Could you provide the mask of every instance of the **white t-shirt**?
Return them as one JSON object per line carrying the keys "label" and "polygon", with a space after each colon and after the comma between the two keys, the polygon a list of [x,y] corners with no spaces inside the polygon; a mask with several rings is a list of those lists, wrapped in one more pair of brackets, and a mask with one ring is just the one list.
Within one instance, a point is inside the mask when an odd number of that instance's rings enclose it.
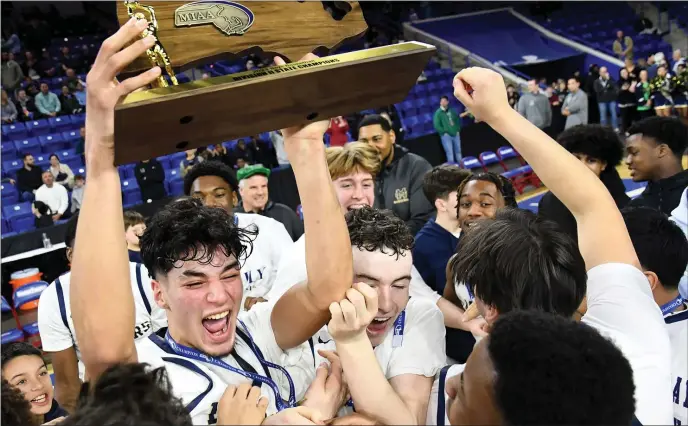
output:
{"label": "white t-shirt", "polygon": [[666,315],[664,319],[671,343],[672,357],[672,397],[674,412],[674,425],[688,425],[688,309],[683,311]]}
{"label": "white t-shirt", "polygon": [[[276,277],[272,286],[272,289],[265,298],[268,300],[277,300],[293,286],[299,283],[307,281],[305,234],[296,241],[288,252],[283,256],[278,268]],[[423,298],[428,299],[435,303],[442,297],[426,284],[414,265],[411,272],[411,279],[409,287],[409,293],[412,298]]]}
{"label": "white t-shirt", "polygon": [[[217,420],[217,404],[228,385],[237,385],[251,382],[252,380],[218,366],[188,357],[178,355],[166,343],[164,339],[154,334],[136,343],[138,361],[148,363],[152,368],[165,367],[175,396],[181,398],[190,414],[194,425],[216,424]],[[278,387],[282,399],[287,400],[289,396],[289,386],[285,375],[272,368],[267,371],[248,342],[250,336],[266,361],[282,366],[289,372],[296,389],[295,402],[299,400],[315,377],[315,371],[312,350],[307,342],[286,352],[282,351],[276,342],[270,319],[273,303],[259,303],[249,311],[241,311],[238,318],[246,325],[245,329],[240,322],[237,326],[236,342],[232,354],[221,359],[232,367],[246,371],[240,364],[239,358],[250,365],[255,372],[264,377],[269,374]],[[266,415],[273,415],[276,411],[275,394],[270,386],[261,383],[261,393],[270,400]]]}
{"label": "white t-shirt", "polygon": [[[682,194],[681,199],[679,204],[672,212],[670,219],[680,227],[688,239],[688,188],[686,188]],[[686,299],[688,299],[688,269],[687,267],[685,273],[679,283],[679,290],[681,295]]]}
{"label": "white t-shirt", "polygon": [[429,400],[426,421],[426,425],[434,425],[446,426],[450,425],[446,410],[448,404],[449,398],[446,392],[446,384],[447,380],[463,372],[466,364],[456,364],[444,366],[436,377],[434,381]]}
{"label": "white t-shirt", "polygon": [[48,188],[45,184],[38,188],[35,194],[35,200],[40,201],[48,205],[53,212],[56,213],[63,214],[66,210],[68,206],[68,193],[64,186],[54,183],[52,188]]}
{"label": "white t-shirt", "polygon": [[[71,271],[57,278],[41,295],[38,308],[38,324],[44,352],[57,352],[65,350],[73,346],[79,360],[79,369],[80,377],[83,381],[84,368],[75,334],[71,313],[70,298],[70,285]],[[135,324],[134,335],[135,339],[141,339],[162,328],[167,327],[167,319],[165,311],[156,304],[153,295],[150,278],[147,269],[141,264],[130,262],[130,279],[134,298],[135,312]]]}
{"label": "white t-shirt", "polygon": [[671,346],[661,312],[654,300],[647,280],[642,272],[631,265],[614,263],[597,266],[588,271],[587,294],[587,311],[582,321],[598,330],[601,334],[614,342],[628,360],[633,370],[636,405],[636,416],[642,425],[665,425],[672,424],[673,412],[671,393],[673,386],[671,382]]}
{"label": "white t-shirt", "polygon": [[250,255],[241,266],[241,276],[244,287],[243,299],[241,305],[243,309],[246,297],[265,297],[273,285],[280,261],[284,254],[290,251],[294,243],[283,224],[271,218],[256,214],[236,213],[237,226],[244,228],[256,226],[258,230],[258,234],[253,242],[253,249]]}

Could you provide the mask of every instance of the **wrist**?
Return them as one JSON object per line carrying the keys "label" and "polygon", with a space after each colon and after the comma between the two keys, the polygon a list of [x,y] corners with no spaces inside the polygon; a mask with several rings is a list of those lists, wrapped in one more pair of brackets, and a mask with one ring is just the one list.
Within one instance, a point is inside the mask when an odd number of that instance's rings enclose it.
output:
{"label": "wrist", "polygon": [[349,335],[345,337],[334,338],[337,347],[337,351],[342,351],[349,350],[352,348],[358,348],[361,346],[372,346],[364,328],[363,330],[354,334]]}

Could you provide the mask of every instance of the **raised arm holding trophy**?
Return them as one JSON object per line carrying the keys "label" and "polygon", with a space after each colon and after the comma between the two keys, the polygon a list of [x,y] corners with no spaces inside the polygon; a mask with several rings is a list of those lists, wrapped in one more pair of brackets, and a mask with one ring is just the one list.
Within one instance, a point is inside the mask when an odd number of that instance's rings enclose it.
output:
{"label": "raised arm holding trophy", "polygon": [[[141,36],[154,35],[157,42],[125,71],[137,73],[155,64],[164,72],[153,84],[154,88],[130,94],[117,107],[115,119],[115,135],[118,140],[115,161],[122,164],[243,137],[294,125],[301,124],[401,101],[413,86],[418,76],[435,50],[433,46],[412,42],[289,63],[310,53],[322,55],[362,35],[368,29],[358,2],[341,2],[349,11],[338,21],[319,2],[301,1],[260,2],[235,2],[216,0],[187,3],[176,1],[127,1],[118,3],[118,17],[121,25],[133,17],[147,20],[148,25]],[[283,58],[275,66],[178,85],[174,73],[221,59],[241,57],[251,53]]]}

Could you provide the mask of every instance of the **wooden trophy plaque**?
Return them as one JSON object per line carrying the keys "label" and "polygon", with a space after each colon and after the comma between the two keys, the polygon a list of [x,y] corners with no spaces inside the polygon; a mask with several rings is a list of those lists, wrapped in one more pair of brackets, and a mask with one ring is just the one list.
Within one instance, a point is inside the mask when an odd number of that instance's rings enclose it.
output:
{"label": "wooden trophy plaque", "polygon": [[[118,17],[121,25],[134,16],[147,19],[150,25],[143,35],[153,33],[159,42],[128,68],[126,72],[139,72],[157,64],[163,69],[163,74],[152,89],[132,93],[117,106],[115,114],[116,164],[123,164],[226,141],[367,109],[385,106],[403,100],[435,51],[434,46],[411,42],[323,57],[311,61],[293,62],[310,52],[322,55],[365,33],[367,27],[358,2],[347,2],[350,9],[342,19],[335,20],[319,1],[237,2],[216,0],[194,2],[150,1],[146,4],[130,1],[118,3]],[[222,59],[242,57],[250,53],[259,53],[263,56],[281,56],[289,63],[177,85],[173,69],[183,70]]]}

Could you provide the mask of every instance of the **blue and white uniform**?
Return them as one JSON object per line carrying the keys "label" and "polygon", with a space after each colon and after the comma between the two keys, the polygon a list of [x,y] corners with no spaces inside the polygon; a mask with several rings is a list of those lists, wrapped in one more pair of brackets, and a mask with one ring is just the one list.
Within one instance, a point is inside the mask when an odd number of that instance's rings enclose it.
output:
{"label": "blue and white uniform", "polygon": [[672,357],[671,367],[672,383],[672,398],[674,410],[674,425],[688,425],[688,304],[681,299],[680,301],[684,306],[684,310],[677,312],[668,312],[664,314],[664,319],[671,343]]}
{"label": "blue and white uniform", "polygon": [[[57,278],[41,295],[38,308],[38,324],[44,352],[59,352],[74,346],[79,362],[79,369],[80,377],[83,381],[84,371],[71,314],[70,299],[70,285],[71,271]],[[147,269],[141,264],[130,262],[130,278],[135,308],[135,321],[134,338],[139,340],[162,328],[167,327],[167,319],[165,311],[157,305],[154,299],[149,275]]]}

